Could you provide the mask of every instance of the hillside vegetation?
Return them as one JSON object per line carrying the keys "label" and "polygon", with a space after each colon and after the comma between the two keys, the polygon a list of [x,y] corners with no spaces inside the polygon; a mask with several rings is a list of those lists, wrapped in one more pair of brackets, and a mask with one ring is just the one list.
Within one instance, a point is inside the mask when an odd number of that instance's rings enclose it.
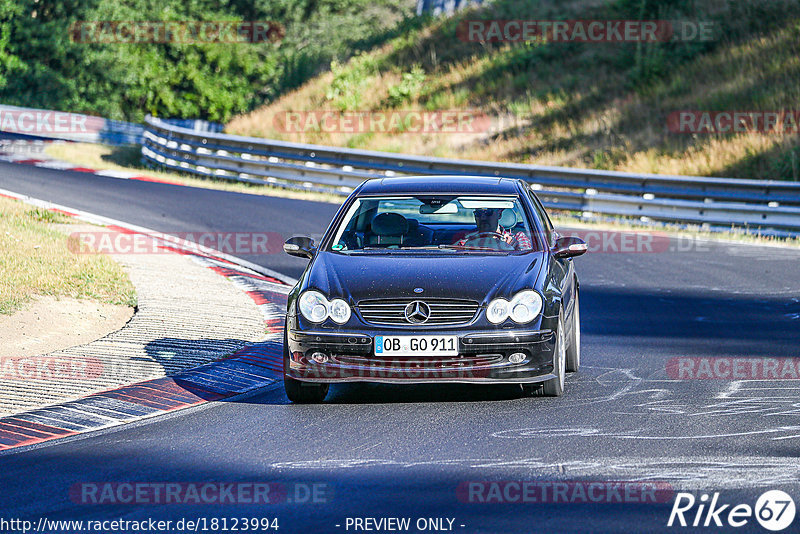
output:
{"label": "hillside vegetation", "polygon": [[[95,114],[114,119],[140,121],[146,113],[169,118],[199,118],[226,122],[233,114],[246,112],[326,70],[332,60],[346,58],[354,51],[369,47],[413,12],[414,0],[221,0],[0,0],[0,103]],[[110,42],[114,32],[92,33],[101,37],[82,42],[69,32],[74,24],[97,21],[271,21],[285,33],[260,43],[212,42]]]}
{"label": "hillside vegetation", "polygon": [[[779,0],[616,0],[610,1],[496,0],[479,8],[463,11],[451,18],[408,18],[371,48],[342,63],[332,61],[330,69],[296,89],[287,91],[267,105],[231,120],[228,132],[297,141],[440,156],[646,172],[794,180],[800,179],[800,146],[797,133],[675,134],[666,127],[669,114],[679,110],[739,111],[797,109],[800,95],[800,2]],[[712,22],[713,37],[707,40],[637,43],[524,42],[520,43],[466,42],[457,38],[459,24],[470,19],[510,19],[559,20],[588,19],[684,20]],[[363,111],[471,109],[492,116],[492,127],[488,132],[410,134],[367,131],[333,132],[312,129],[301,133],[287,133],[281,119],[287,111],[310,110]]]}

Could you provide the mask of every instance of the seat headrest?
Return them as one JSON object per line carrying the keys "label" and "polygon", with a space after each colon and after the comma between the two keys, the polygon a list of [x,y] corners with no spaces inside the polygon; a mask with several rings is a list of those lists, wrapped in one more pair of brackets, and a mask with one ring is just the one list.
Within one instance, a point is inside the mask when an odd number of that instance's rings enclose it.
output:
{"label": "seat headrest", "polygon": [[408,220],[402,215],[395,213],[383,213],[376,216],[372,221],[372,232],[377,235],[382,236],[401,236],[408,233],[409,225]]}
{"label": "seat headrest", "polygon": [[507,228],[511,228],[516,225],[518,221],[516,212],[512,209],[506,208],[502,210],[501,216],[499,219],[499,223],[502,227]]}

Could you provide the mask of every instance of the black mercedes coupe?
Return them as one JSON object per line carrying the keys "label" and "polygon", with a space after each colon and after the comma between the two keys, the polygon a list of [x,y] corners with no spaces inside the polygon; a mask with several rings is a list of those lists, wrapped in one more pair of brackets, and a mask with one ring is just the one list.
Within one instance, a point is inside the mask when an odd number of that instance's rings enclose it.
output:
{"label": "black mercedes coupe", "polygon": [[283,245],[286,253],[311,260],[289,297],[284,342],[284,381],[286,394],[292,402],[323,402],[331,382],[425,383],[436,382],[516,383],[531,392],[556,397],[563,393],[566,373],[577,371],[580,363],[579,282],[571,258],[585,253],[587,244],[575,237],[561,237],[555,230],[542,204],[526,181],[505,178],[424,176],[375,179],[364,182],[344,202],[318,245],[309,237],[292,237]]}

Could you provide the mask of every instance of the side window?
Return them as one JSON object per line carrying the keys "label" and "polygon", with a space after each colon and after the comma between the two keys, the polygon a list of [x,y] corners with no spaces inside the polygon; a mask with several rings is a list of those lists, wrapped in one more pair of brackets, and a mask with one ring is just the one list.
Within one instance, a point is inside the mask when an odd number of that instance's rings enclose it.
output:
{"label": "side window", "polygon": [[544,234],[543,239],[547,244],[548,247],[553,245],[554,237],[554,228],[545,209],[538,198],[530,188],[526,187],[526,191],[532,203],[538,219],[540,220],[543,227]]}

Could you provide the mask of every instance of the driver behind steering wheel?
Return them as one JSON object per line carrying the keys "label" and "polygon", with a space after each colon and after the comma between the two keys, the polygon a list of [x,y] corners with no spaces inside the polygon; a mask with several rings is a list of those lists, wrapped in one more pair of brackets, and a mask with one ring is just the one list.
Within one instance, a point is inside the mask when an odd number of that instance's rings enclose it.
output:
{"label": "driver behind steering wheel", "polygon": [[531,239],[522,231],[513,234],[508,230],[501,227],[499,223],[503,210],[502,208],[480,208],[473,211],[476,223],[477,230],[467,235],[456,243],[457,246],[465,246],[498,250],[532,250]]}

